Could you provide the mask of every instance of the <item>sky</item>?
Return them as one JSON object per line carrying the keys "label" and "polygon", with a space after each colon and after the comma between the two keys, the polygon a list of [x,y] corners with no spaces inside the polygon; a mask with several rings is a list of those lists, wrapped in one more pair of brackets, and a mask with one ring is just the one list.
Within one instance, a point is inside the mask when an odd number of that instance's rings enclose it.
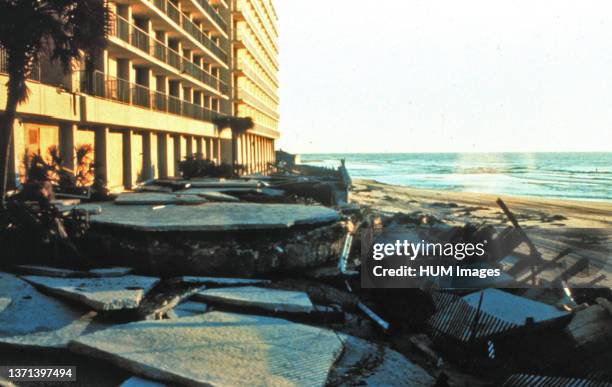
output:
{"label": "sky", "polygon": [[376,0],[274,0],[279,19],[280,148],[294,153],[420,152],[583,151],[612,151],[612,1],[518,0]]}

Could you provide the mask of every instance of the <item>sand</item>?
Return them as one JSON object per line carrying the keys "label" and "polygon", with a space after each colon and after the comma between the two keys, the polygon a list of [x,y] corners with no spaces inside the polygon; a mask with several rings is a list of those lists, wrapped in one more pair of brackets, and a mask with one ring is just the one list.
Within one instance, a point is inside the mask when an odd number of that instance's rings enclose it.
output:
{"label": "sand", "polygon": [[612,226],[612,202],[583,201],[473,193],[429,190],[390,185],[371,180],[355,179],[354,184],[355,188],[351,193],[351,199],[358,203],[371,206],[385,212],[408,212],[419,211],[429,213],[451,224],[460,224],[477,219],[495,225],[508,224],[507,219],[496,203],[496,198],[501,197],[524,227],[608,228]]}
{"label": "sand", "polygon": [[566,260],[567,266],[581,257],[587,257],[593,264],[592,269],[607,275],[598,285],[612,286],[612,244],[612,202],[583,201],[459,192],[428,190],[385,184],[373,180],[353,179],[354,188],[351,192],[351,201],[388,213],[402,212],[407,213],[419,212],[432,215],[450,225],[462,225],[468,222],[479,224],[485,223],[495,226],[510,226],[510,222],[496,203],[498,197],[502,198],[544,257],[550,259],[568,246],[573,250]]}

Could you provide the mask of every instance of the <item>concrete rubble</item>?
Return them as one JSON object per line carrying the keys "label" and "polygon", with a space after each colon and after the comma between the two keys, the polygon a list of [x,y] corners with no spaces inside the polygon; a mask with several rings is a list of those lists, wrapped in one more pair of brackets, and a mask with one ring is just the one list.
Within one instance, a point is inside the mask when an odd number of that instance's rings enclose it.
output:
{"label": "concrete rubble", "polygon": [[156,382],[151,380],[145,379],[139,377],[133,376],[123,382],[119,387],[164,387],[167,385],[165,384]]}
{"label": "concrete rubble", "polygon": [[106,325],[95,321],[96,313],[88,310],[83,310],[67,304],[39,292],[28,283],[8,273],[0,272],[0,343],[21,348],[44,349],[66,347],[69,341],[83,334],[89,333],[107,327]]}
{"label": "concrete rubble", "polygon": [[158,193],[144,193],[122,193],[115,199],[114,203],[118,205],[169,205],[173,204],[177,205],[182,204],[188,204],[192,205],[205,203],[207,200],[202,197],[191,195],[170,194]]}
{"label": "concrete rubble", "polygon": [[306,293],[301,292],[262,288],[251,286],[246,286],[242,287],[229,287],[203,290],[195,294],[194,298],[204,301],[223,305],[240,306],[255,308],[259,308],[275,312],[309,313],[314,311],[314,306]]}
{"label": "concrete rubble", "polygon": [[[20,265],[13,268],[17,275],[0,272],[0,348],[61,350],[80,360],[101,361],[121,371],[122,386],[207,385],[378,386],[525,385],[526,381],[588,381],[596,384],[612,382],[609,366],[612,362],[612,303],[609,289],[577,291],[567,282],[580,272],[581,265],[560,265],[565,252],[545,261],[505,204],[499,204],[512,226],[500,231],[484,225],[449,226],[426,214],[384,214],[347,203],[351,181],[343,164],[336,170],[283,164],[267,176],[254,175],[239,179],[159,179],[144,183],[132,193],[120,194],[114,202],[78,204],[74,201],[60,206],[62,212],[85,209],[90,227],[79,245],[85,256],[104,268],[64,268],[55,263]],[[360,283],[362,239],[381,230],[390,240],[466,242],[486,238],[491,243],[486,260],[463,265],[469,269],[501,268],[502,276],[477,290],[467,282],[426,282],[410,289],[369,289]],[[541,289],[526,289],[537,274],[560,269]]]}
{"label": "concrete rubble", "polygon": [[172,310],[168,312],[168,316],[171,318],[191,317],[193,316],[205,313],[208,309],[207,304],[201,302],[193,301],[185,301],[175,306]]}
{"label": "concrete rubble", "polygon": [[23,279],[34,285],[54,294],[76,301],[92,308],[98,311],[106,311],[137,308],[146,293],[154,287],[159,281],[157,278],[129,275],[131,276],[100,278],[59,278],[36,276],[24,276]]}
{"label": "concrete rubble", "polygon": [[[240,202],[240,199],[234,196],[221,192],[209,190],[210,191],[204,190],[197,192],[197,195],[210,201],[217,202]],[[178,191],[182,194],[187,195],[189,190],[184,191]],[[198,190],[197,188],[193,190]]]}
{"label": "concrete rubble", "polygon": [[370,342],[353,336],[341,335],[345,347],[343,356],[337,361],[330,373],[328,383],[335,386],[399,386],[416,387],[421,386],[426,387],[435,385],[435,379],[422,368],[409,360],[396,351],[383,344]]}
{"label": "concrete rubble", "polygon": [[194,206],[179,206],[143,209],[138,206],[118,206],[111,204],[102,205],[102,213],[91,217],[91,225],[103,225],[142,231],[173,231],[177,232],[196,231],[222,231],[287,229],[294,226],[322,225],[328,223],[339,221],[340,217],[336,211],[320,206],[290,205],[279,204],[267,205],[252,203],[209,203],[204,205]]}
{"label": "concrete rubble", "polygon": [[329,370],[342,352],[342,342],[334,332],[275,318],[215,312],[210,312],[202,315],[169,320],[138,322],[114,326],[105,330],[81,337],[71,342],[70,349],[76,353],[103,359],[145,377],[173,384],[206,385],[286,385],[321,386],[325,384]]}
{"label": "concrete rubble", "polygon": [[272,281],[265,279],[256,279],[234,278],[211,277],[184,276],[180,277],[180,281],[187,283],[200,284],[210,286],[232,286],[251,285],[255,285],[268,284]]}
{"label": "concrete rubble", "polygon": [[82,271],[48,266],[26,265],[18,265],[17,267],[22,273],[33,275],[51,277],[69,278],[71,277],[75,278],[98,277],[118,277],[130,274],[134,270],[131,268],[115,267],[92,269],[86,271]]}

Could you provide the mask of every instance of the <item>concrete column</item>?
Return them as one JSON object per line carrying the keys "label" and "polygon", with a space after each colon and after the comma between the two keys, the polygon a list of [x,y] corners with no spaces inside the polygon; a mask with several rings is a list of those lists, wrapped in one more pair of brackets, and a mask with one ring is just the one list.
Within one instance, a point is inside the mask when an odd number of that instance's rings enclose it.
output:
{"label": "concrete column", "polygon": [[174,135],[174,156],[173,162],[174,166],[174,170],[172,172],[172,176],[179,176],[180,174],[179,170],[178,165],[182,158],[181,150],[181,146],[182,140],[180,135]]}
{"label": "concrete column", "polygon": [[204,140],[204,138],[200,137],[195,137],[196,145],[196,153],[204,159],[206,158],[206,148],[203,144]]}
{"label": "concrete column", "polygon": [[257,141],[257,136],[253,135],[250,135],[250,143],[251,145],[250,150],[252,154],[251,157],[251,163],[252,167],[251,168],[252,172],[259,172],[258,165]]}
{"label": "concrete column", "polygon": [[241,137],[241,142],[242,157],[241,164],[243,164],[246,168],[245,172],[249,173],[249,149],[248,134],[243,134]]}
{"label": "concrete column", "polygon": [[199,146],[198,148],[199,137],[195,136],[192,136],[191,139],[191,145],[192,153],[197,154],[201,153],[199,152],[198,151]]}
{"label": "concrete column", "polygon": [[258,141],[257,136],[253,136],[252,139],[253,162],[253,167],[254,171],[259,172],[260,170],[259,160],[258,147]]}
{"label": "concrete column", "polygon": [[143,180],[149,180],[154,178],[155,174],[153,167],[153,158],[156,153],[156,149],[152,145],[152,140],[153,134],[150,132],[145,132],[142,134],[143,150]]}
{"label": "concrete column", "polygon": [[263,160],[262,144],[262,140],[261,137],[257,136],[256,138],[257,140],[257,156],[259,168],[260,173],[261,171],[262,173],[265,167]]}
{"label": "concrete column", "polygon": [[60,154],[63,160],[63,166],[66,168],[71,169],[74,174],[76,167],[76,153],[75,153],[77,125],[69,122],[60,123],[59,130],[59,148]]}
{"label": "concrete column", "polygon": [[157,140],[157,155],[158,165],[157,170],[160,178],[164,178],[168,177],[168,151],[167,153],[168,141],[167,142],[168,134],[161,132],[156,134]]}
{"label": "concrete column", "polygon": [[216,156],[214,152],[214,143],[212,138],[205,138],[204,140],[206,145],[207,153],[207,159],[214,161],[216,158]]}
{"label": "concrete column", "polygon": [[104,185],[108,185],[109,172],[108,153],[108,145],[107,147],[109,132],[109,128],[105,127],[95,129],[94,150],[94,155],[95,171],[96,179],[102,181]]}
{"label": "concrete column", "polygon": [[185,136],[186,144],[186,150],[185,148],[186,154],[181,156],[182,159],[185,156],[193,155],[195,152],[193,148],[193,141],[192,136]]}
{"label": "concrete column", "polygon": [[133,130],[127,129],[122,132],[123,138],[122,147],[123,145],[123,184],[126,189],[131,189],[133,184],[131,183],[135,180],[133,175],[135,172],[132,166],[132,144]]}
{"label": "concrete column", "polygon": [[253,136],[253,168],[254,168],[256,172],[261,172],[261,166],[259,162],[259,139],[257,136]]}
{"label": "concrete column", "polygon": [[221,140],[222,139],[218,138],[215,140],[216,144],[216,156],[219,166],[222,162],[221,149]]}
{"label": "concrete column", "polygon": [[263,157],[262,146],[262,138],[258,136],[257,139],[257,143],[258,159],[260,167],[260,172],[263,172],[264,168],[265,170],[265,165]]}

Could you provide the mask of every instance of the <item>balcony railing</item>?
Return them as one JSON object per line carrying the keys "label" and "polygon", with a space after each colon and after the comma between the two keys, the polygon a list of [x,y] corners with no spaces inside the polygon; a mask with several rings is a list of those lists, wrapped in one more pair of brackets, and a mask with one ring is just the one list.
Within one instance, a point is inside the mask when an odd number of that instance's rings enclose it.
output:
{"label": "balcony railing", "polygon": [[192,77],[222,93],[227,95],[229,91],[227,84],[222,81],[218,78],[207,72],[194,63],[183,57],[176,51],[154,38],[143,30],[132,24],[120,16],[115,15],[115,28],[111,31],[115,36],[148,54],[180,71],[184,72]]}
{"label": "balcony railing", "polygon": [[269,105],[262,101],[256,96],[243,88],[238,88],[238,98],[244,101],[250,105],[265,113],[267,115],[276,119],[278,119],[279,115],[277,111],[269,107]]}
{"label": "balcony railing", "polygon": [[266,71],[269,77],[274,81],[277,86],[278,80],[276,74],[276,69],[273,68],[259,51],[254,43],[248,34],[244,30],[239,28],[237,32],[237,38],[246,48],[249,52],[256,60]]}
{"label": "balcony railing", "polygon": [[207,13],[223,30],[223,31],[228,32],[228,26],[226,22],[222,17],[207,0],[197,0],[197,1]]}
{"label": "balcony railing", "polygon": [[277,91],[269,85],[269,81],[259,74],[259,71],[255,70],[246,60],[242,59],[236,61],[236,68],[243,72],[248,77],[268,94],[268,96],[278,103],[278,98]]}
{"label": "balcony railing", "polygon": [[278,66],[278,63],[276,59],[275,54],[277,50],[276,46],[272,46],[271,44],[255,20],[250,7],[244,6],[244,3],[240,10],[243,16],[250,26],[251,30],[263,48],[271,62],[276,66]]}
{"label": "balcony railing", "polygon": [[[4,48],[0,47],[0,73],[8,74],[8,55]],[[40,82],[42,78],[41,75],[41,68],[38,62],[35,62],[32,67],[31,73],[29,74],[28,79]]]}
{"label": "balcony railing", "polygon": [[92,73],[81,71],[80,74],[81,79],[80,90],[83,92],[93,96],[159,111],[174,114],[208,122],[212,122],[214,118],[223,114],[178,98],[161,92],[152,90],[144,86],[140,85],[96,71]]}
{"label": "balcony railing", "polygon": [[198,42],[208,49],[223,62],[227,64],[228,57],[226,52],[222,49],[208,36],[201,31],[199,27],[184,14],[173,4],[167,0],[154,0],[153,4],[164,13],[173,21],[181,27]]}

